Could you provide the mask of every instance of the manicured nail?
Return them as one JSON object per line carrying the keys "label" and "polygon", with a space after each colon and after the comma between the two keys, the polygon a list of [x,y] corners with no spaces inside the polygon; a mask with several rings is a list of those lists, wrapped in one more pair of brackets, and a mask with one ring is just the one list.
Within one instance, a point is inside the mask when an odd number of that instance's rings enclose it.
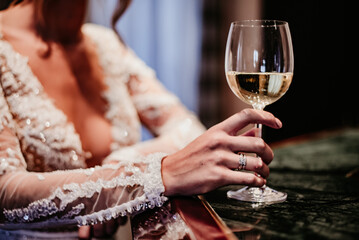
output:
{"label": "manicured nail", "polygon": [[280,128],[282,127],[282,123],[277,117],[276,120],[275,119],[277,127]]}

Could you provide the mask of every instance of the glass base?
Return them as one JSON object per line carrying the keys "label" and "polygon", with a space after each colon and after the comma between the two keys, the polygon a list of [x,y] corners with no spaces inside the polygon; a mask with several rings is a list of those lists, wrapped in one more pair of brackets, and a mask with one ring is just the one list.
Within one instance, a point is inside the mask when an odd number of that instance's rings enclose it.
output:
{"label": "glass base", "polygon": [[245,187],[238,190],[233,191],[231,190],[227,192],[227,196],[230,198],[246,202],[254,203],[258,203],[267,205],[277,203],[284,202],[287,198],[287,194],[282,192],[277,191],[269,187],[265,186],[264,186],[260,188],[256,187]]}

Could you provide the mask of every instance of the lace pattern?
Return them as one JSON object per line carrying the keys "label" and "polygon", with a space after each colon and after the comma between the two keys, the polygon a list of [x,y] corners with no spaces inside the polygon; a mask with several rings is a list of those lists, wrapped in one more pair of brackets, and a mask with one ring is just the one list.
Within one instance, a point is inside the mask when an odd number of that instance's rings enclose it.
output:
{"label": "lace pattern", "polygon": [[144,239],[153,239],[154,236],[159,239],[164,240],[171,240],[184,239],[186,235],[191,236],[191,239],[195,239],[193,234],[191,230],[184,221],[181,216],[177,213],[172,211],[170,203],[166,203],[165,205],[158,209],[152,211],[150,215],[143,218],[142,222],[139,223],[135,222],[135,226],[133,226],[133,238],[137,240]]}
{"label": "lace pattern", "polygon": [[[28,59],[15,52],[10,44],[0,39],[1,81],[3,92],[6,102],[2,99],[2,104],[7,104],[8,111],[1,111],[6,114],[2,118],[9,119],[7,112],[10,111],[17,126],[16,131],[21,143],[21,149],[27,161],[27,167],[30,170],[45,171],[50,171],[58,169],[68,169],[84,167],[85,154],[82,150],[81,143],[79,137],[76,133],[72,124],[67,122],[66,116],[54,106],[53,102],[46,96],[41,85],[31,71],[28,65]],[[1,121],[6,123],[9,121]]]}
{"label": "lace pattern", "polygon": [[[54,220],[59,222],[63,219],[74,218],[78,225],[83,225],[94,224],[129,214],[133,214],[136,212],[142,211],[148,208],[160,207],[168,199],[162,195],[164,191],[161,175],[161,164],[162,158],[166,155],[163,153],[156,153],[148,156],[142,162],[148,164],[146,170],[143,174],[139,168],[131,164],[126,164],[125,167],[127,173],[129,172],[133,174],[127,177],[124,173],[108,181],[99,179],[95,182],[91,181],[87,181],[81,184],[71,183],[58,188],[53,192],[49,198],[39,200],[30,204],[24,208],[19,208],[10,210],[4,209],[3,213],[8,222],[21,223],[31,222],[45,217],[48,219],[53,215],[60,212],[64,212],[68,205],[80,198],[92,198],[96,193],[100,194],[103,189],[107,189],[140,185],[144,186],[144,194],[132,200],[110,208],[105,209],[85,215],[78,215],[86,208],[83,203],[76,205],[68,212],[63,216],[59,218],[56,215]],[[121,163],[116,166],[104,166],[113,169],[117,169],[125,165]],[[59,204],[54,203],[56,200],[60,200]],[[85,170],[82,174],[88,174]],[[79,173],[83,170],[77,170]]]}
{"label": "lace pattern", "polygon": [[80,137],[76,132],[74,126],[47,95],[39,81],[30,69],[27,58],[16,52],[9,43],[0,37],[0,185],[2,189],[0,193],[0,221],[11,227],[24,229],[29,228],[57,226],[64,224],[87,225],[105,221],[120,216],[132,215],[149,208],[162,205],[167,199],[163,194],[164,188],[161,176],[161,160],[167,154],[159,153],[144,156],[139,150],[139,146],[141,118],[153,133],[169,141],[165,144],[172,144],[179,149],[200,134],[204,129],[197,119],[182,106],[176,97],[165,90],[156,78],[154,72],[135,56],[133,52],[121,45],[113,31],[87,23],[83,28],[83,33],[92,40],[98,52],[99,62],[104,72],[105,82],[109,87],[102,93],[109,106],[105,114],[112,127],[112,153],[104,160],[106,164],[116,159],[117,164],[111,164],[85,169],[85,159],[89,156],[82,148]]}
{"label": "lace pattern", "polygon": [[103,27],[90,24],[83,26],[83,32],[95,43],[100,63],[104,72],[105,78],[105,83],[110,87],[103,93],[103,97],[107,100],[110,106],[106,113],[106,118],[110,120],[112,124],[112,135],[115,140],[112,145],[112,151],[122,146],[132,145],[140,140],[140,122],[137,113],[127,90],[125,83],[133,72],[144,74],[154,74],[137,59],[129,60],[121,54],[113,54],[114,52],[123,53],[127,50],[116,41],[113,40],[118,38],[112,31],[109,31]]}

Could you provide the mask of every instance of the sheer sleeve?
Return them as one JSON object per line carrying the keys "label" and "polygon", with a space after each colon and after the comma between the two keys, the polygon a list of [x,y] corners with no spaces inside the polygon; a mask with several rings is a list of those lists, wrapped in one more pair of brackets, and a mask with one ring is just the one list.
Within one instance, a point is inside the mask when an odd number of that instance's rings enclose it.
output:
{"label": "sheer sleeve", "polygon": [[195,138],[205,131],[205,127],[200,122],[196,116],[183,105],[175,95],[167,90],[156,77],[153,71],[146,66],[142,61],[138,59],[132,51],[128,50],[127,56],[132,62],[136,62],[134,71],[129,78],[127,85],[132,99],[142,122],[155,136],[159,136],[165,139],[167,144],[171,143],[173,149],[180,149],[186,145]]}
{"label": "sheer sleeve", "polygon": [[[165,89],[165,88],[157,78],[154,71],[149,67],[129,48],[123,45],[113,31],[107,28],[93,24],[88,23],[84,26],[83,31],[92,41],[95,44],[98,51],[99,60],[102,64],[105,75],[106,82],[109,87],[104,94],[104,96],[110,104],[110,110],[108,114],[112,119],[119,119],[121,116],[115,117],[120,111],[123,116],[126,109],[135,108],[127,115],[131,115],[131,119],[140,118],[141,123],[157,138],[146,143],[134,144],[138,141],[132,141],[131,144],[126,143],[119,146],[121,147],[135,144],[135,150],[145,153],[160,151],[170,153],[182,148],[195,138],[205,131],[205,128],[200,122],[197,117],[184,106],[174,94]],[[119,143],[123,142],[124,136],[130,137],[129,130],[122,133],[118,133],[113,136]],[[120,97],[124,95],[129,96],[129,101],[125,103],[126,99]],[[126,89],[123,91],[119,90],[123,84]],[[134,125],[135,121],[131,121],[127,126]],[[112,125],[117,125],[118,120],[115,120]],[[118,149],[119,145],[114,146],[112,149]],[[124,128],[123,123],[119,128]]]}
{"label": "sheer sleeve", "polygon": [[148,156],[142,163],[146,166],[144,170],[132,163],[113,165],[107,165],[84,170],[58,171],[40,174],[23,171],[13,171],[0,176],[2,216],[2,221],[6,223],[8,227],[22,228],[38,226],[44,227],[59,226],[63,224],[72,224],[85,225],[92,224],[138,212],[148,208],[162,205],[167,198],[161,195],[164,190],[161,178],[160,170],[162,155],[157,154]]}
{"label": "sheer sleeve", "polygon": [[164,190],[161,175],[161,161],[165,154],[157,153],[116,164],[106,165],[88,169],[80,169],[48,172],[42,173],[30,172],[26,170],[26,163],[20,150],[20,145],[13,126],[11,116],[1,90],[0,95],[0,117],[1,121],[0,128],[0,204],[1,208],[0,219],[2,227],[22,229],[29,228],[58,227],[62,225],[72,224],[83,225],[92,224],[131,214],[160,205],[167,199],[162,194]]}
{"label": "sheer sleeve", "polygon": [[[146,142],[122,146],[122,151],[117,151],[104,161],[105,163],[111,160],[121,159],[138,154],[144,155],[154,152],[162,152],[171,153],[182,148],[205,131],[205,127],[202,125],[197,117],[183,105],[175,95],[167,90],[157,78],[155,72],[149,67],[129,48],[123,45],[113,31],[104,27],[92,24],[86,24],[84,28],[86,35],[90,37],[95,44],[99,52],[100,60],[103,64],[107,77],[107,82],[109,88],[105,95],[111,106],[111,115],[115,115],[122,110],[122,114],[126,106],[119,107],[119,90],[115,86],[124,84],[126,88],[125,92],[129,94],[130,102],[125,106],[134,105],[136,117],[139,116],[141,122],[156,138]],[[123,98],[120,102],[124,102]]]}
{"label": "sheer sleeve", "polygon": [[156,138],[149,141],[134,145],[129,148],[135,148],[137,152],[147,154],[151,152],[162,151],[167,153],[171,153],[182,148],[201,134],[206,130],[195,114],[187,109],[174,94],[168,91],[157,78],[154,71],[150,68],[140,59],[139,59],[131,49],[123,47],[119,47],[121,50],[121,55],[124,60],[123,64],[129,73],[128,77],[125,81],[132,101],[143,125],[148,128]]}

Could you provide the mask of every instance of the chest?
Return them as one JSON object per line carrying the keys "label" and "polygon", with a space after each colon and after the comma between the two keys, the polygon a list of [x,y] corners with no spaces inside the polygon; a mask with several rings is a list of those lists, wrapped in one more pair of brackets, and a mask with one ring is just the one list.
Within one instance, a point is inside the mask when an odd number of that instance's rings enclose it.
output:
{"label": "chest", "polygon": [[[16,66],[10,66],[12,72],[19,73],[13,83],[10,77],[7,84],[21,86],[14,96],[22,101],[22,107],[15,107],[20,102],[9,96],[9,103],[14,114],[18,118],[20,135],[24,136],[21,141],[26,141],[23,145],[27,148],[32,146],[41,149],[31,140],[42,140],[36,144],[42,144],[58,153],[61,148],[68,150],[71,154],[75,151],[68,147],[79,146],[75,152],[91,152],[93,163],[98,163],[110,152],[111,148],[133,144],[139,140],[139,123],[137,115],[124,84],[116,78],[121,79],[121,76],[111,76],[111,81],[108,81],[108,70],[97,57],[95,50],[88,46],[84,49],[63,49],[53,46],[41,54],[33,49],[24,48],[20,45],[12,44],[16,52],[11,51],[11,46],[8,56],[8,62],[13,62],[12,58],[18,57],[23,60],[21,64],[17,63]],[[33,125],[30,130],[27,125],[41,122],[45,123],[39,125],[50,126],[55,128],[40,128],[36,134]],[[45,157],[52,156],[48,150],[36,153]],[[29,94],[23,94],[30,88],[34,89],[31,94],[31,101],[29,101]],[[24,60],[23,55],[28,57]]]}
{"label": "chest", "polygon": [[94,47],[86,39],[83,43],[65,48],[55,44],[48,45],[46,48],[27,48],[19,44],[17,48],[29,57],[29,66],[43,87],[45,93],[53,100],[56,107],[60,109],[74,126],[76,131],[79,135],[84,149],[92,153],[92,162],[98,162],[110,152],[110,145],[113,140],[111,136],[112,125],[105,117],[105,113],[108,106],[107,102],[100,94],[105,91],[107,87],[104,81],[104,75],[96,54]]}
{"label": "chest", "polygon": [[104,72],[99,62],[95,47],[86,37],[82,42],[73,46],[64,47],[55,43],[51,43],[47,44],[34,40],[33,44],[25,43],[22,41],[15,41],[11,42],[12,46],[20,53],[28,58],[28,65],[43,87],[47,95],[51,98],[55,100],[55,104],[63,111],[71,121],[76,119],[76,110],[86,105],[95,111],[103,114],[106,109],[106,101],[100,94],[105,91],[107,87],[104,80]]}

